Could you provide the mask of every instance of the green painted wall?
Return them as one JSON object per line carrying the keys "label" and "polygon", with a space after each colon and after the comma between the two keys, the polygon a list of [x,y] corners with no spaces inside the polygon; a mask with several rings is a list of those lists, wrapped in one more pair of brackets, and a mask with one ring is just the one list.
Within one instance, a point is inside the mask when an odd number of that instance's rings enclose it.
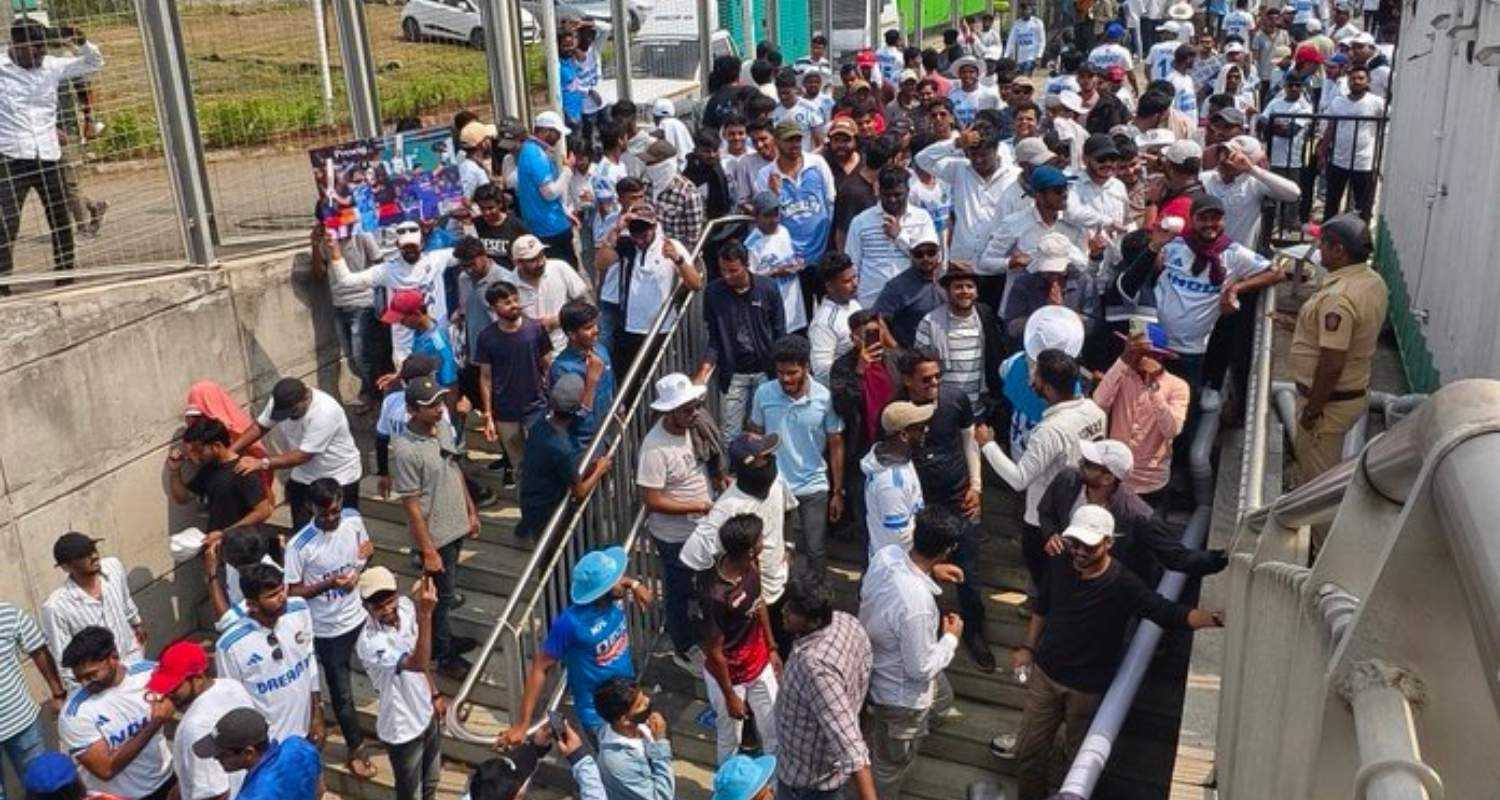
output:
{"label": "green painted wall", "polygon": [[1376,240],[1375,265],[1387,284],[1389,294],[1388,317],[1396,336],[1403,369],[1410,391],[1431,393],[1441,385],[1440,375],[1425,338],[1421,323],[1411,312],[1413,305],[1401,266],[1398,252],[1389,232],[1385,219],[1380,217]]}
{"label": "green painted wall", "polygon": [[[779,34],[780,49],[788,65],[795,59],[806,55],[812,32],[810,17],[810,2],[788,2],[784,0],[777,6],[780,15]],[[747,47],[742,27],[743,13],[742,0],[718,0],[720,26],[728,31],[742,54],[748,57],[753,56],[753,48]],[[765,0],[753,0],[755,18],[759,27],[763,29],[765,24]],[[757,42],[763,35],[757,31]]]}

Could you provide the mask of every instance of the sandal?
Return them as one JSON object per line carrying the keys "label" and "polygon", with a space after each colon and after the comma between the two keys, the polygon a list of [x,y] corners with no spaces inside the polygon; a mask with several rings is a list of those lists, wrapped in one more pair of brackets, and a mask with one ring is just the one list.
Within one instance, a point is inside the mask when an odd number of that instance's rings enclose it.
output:
{"label": "sandal", "polygon": [[356,756],[346,762],[347,769],[359,780],[366,781],[373,779],[377,774],[377,769],[368,757],[360,756]]}

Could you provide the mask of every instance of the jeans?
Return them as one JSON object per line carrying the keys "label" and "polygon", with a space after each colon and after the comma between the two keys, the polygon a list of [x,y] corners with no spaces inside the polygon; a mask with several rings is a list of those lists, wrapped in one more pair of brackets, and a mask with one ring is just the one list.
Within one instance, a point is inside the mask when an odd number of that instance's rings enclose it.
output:
{"label": "jeans", "polygon": [[352,696],[351,673],[351,659],[363,626],[357,626],[345,634],[335,637],[317,637],[314,641],[315,653],[320,670],[327,683],[329,695],[340,730],[347,744],[350,757],[356,756],[365,739]]}
{"label": "jeans", "polygon": [[752,373],[736,373],[730,377],[730,386],[721,396],[720,417],[721,432],[726,443],[731,441],[741,433],[751,408],[755,391],[768,379],[762,371]]}
{"label": "jeans", "polygon": [[795,547],[802,555],[805,564],[809,565],[816,574],[823,574],[826,566],[826,544],[829,492],[825,490],[797,497],[799,505],[785,513],[785,530],[792,534],[792,541]]}
{"label": "jeans", "polygon": [[371,334],[378,319],[372,306],[361,308],[335,308],[336,329],[343,353],[353,373],[360,379],[362,396],[378,397],[375,385],[376,374],[372,356]]}
{"label": "jeans", "polygon": [[437,603],[433,613],[432,655],[434,661],[440,663],[460,654],[450,652],[453,638],[449,616],[455,600],[456,592],[456,573],[464,539],[461,537],[437,549],[443,565],[443,573],[432,576],[437,595]]}
{"label": "jeans", "polygon": [[[43,751],[43,741],[39,715],[31,724],[0,744],[16,775],[19,783],[27,765]],[[0,800],[6,800],[5,780],[0,775]]]}
{"label": "jeans", "polygon": [[1327,175],[1327,193],[1325,199],[1324,220],[1329,219],[1337,215],[1341,210],[1346,187],[1351,195],[1352,206],[1365,221],[1370,220],[1373,212],[1374,186],[1374,175],[1372,171],[1352,171],[1329,165]]}
{"label": "jeans", "polygon": [[494,422],[500,443],[510,463],[516,485],[520,487],[521,475],[522,471],[527,428],[526,420],[507,421],[498,419]]}
{"label": "jeans", "polygon": [[1032,583],[1033,592],[1039,592],[1045,580],[1048,558],[1045,552],[1045,539],[1039,526],[1022,523],[1021,547],[1023,559]]}
{"label": "jeans", "polygon": [[[617,375],[623,376],[618,363],[615,344],[622,318],[618,303],[600,302],[600,309],[598,342],[615,359]],[[627,364],[624,369],[629,369]]]}
{"label": "jeans", "polygon": [[953,703],[953,691],[945,675],[941,674],[934,680],[934,692],[932,704],[928,708],[916,709],[882,705],[872,702],[867,705],[865,716],[865,738],[868,743],[872,774],[878,798],[897,798],[901,796],[901,787],[907,772],[914,763],[923,741],[930,732],[929,724],[932,714],[945,712]]}
{"label": "jeans", "polygon": [[50,161],[38,159],[17,159],[0,155],[0,276],[12,273],[14,266],[13,246],[19,231],[25,200],[29,192],[34,189],[41,199],[51,235],[54,270],[72,270],[75,265],[74,234],[73,222],[68,209],[68,194],[65,187],[61,161]]}
{"label": "jeans", "polygon": [[652,540],[661,563],[663,579],[663,599],[665,614],[665,626],[675,652],[685,654],[697,643],[698,637],[690,620],[689,608],[694,596],[694,571],[683,564],[680,558],[683,544],[665,542],[653,536]]}
{"label": "jeans", "polygon": [[388,753],[394,775],[397,800],[433,800],[436,794],[441,770],[441,740],[437,722],[433,720],[426,732],[411,740],[401,744],[384,743]]}
{"label": "jeans", "polygon": [[[780,684],[769,662],[759,675],[748,682],[732,686],[735,694],[745,702],[754,718],[763,753],[773,756],[776,752],[777,742],[775,724],[774,707]],[[707,686],[707,695],[716,715],[716,763],[722,764],[739,750],[745,721],[732,718],[727,712],[727,702],[716,679],[704,667],[703,676]]]}
{"label": "jeans", "polygon": [[1038,665],[1033,664],[1027,686],[1027,695],[1016,746],[1020,800],[1043,800],[1048,794],[1049,764],[1058,728],[1065,727],[1065,750],[1062,758],[1070,762],[1079,749],[1102,696],[1078,691],[1053,681]]}
{"label": "jeans", "polygon": [[[312,510],[308,500],[309,484],[289,479],[285,483],[286,500],[292,515],[292,533],[298,532],[312,520]],[[343,495],[342,507],[359,511],[359,482],[342,485]]]}
{"label": "jeans", "polygon": [[[1301,193],[1297,201],[1278,204],[1281,222],[1279,227],[1284,231],[1290,231],[1309,221],[1315,194],[1317,171],[1315,166],[1308,165],[1301,167],[1272,167],[1272,172],[1283,177],[1297,182]],[[1291,219],[1292,213],[1295,208],[1295,220]]]}
{"label": "jeans", "polygon": [[1183,428],[1173,442],[1173,464],[1188,466],[1192,442],[1201,413],[1200,408],[1203,384],[1205,354],[1188,354],[1178,353],[1175,358],[1165,361],[1164,365],[1167,371],[1182,379],[1188,384],[1190,391],[1189,407]]}
{"label": "jeans", "polygon": [[980,529],[978,521],[965,517],[961,517],[964,523],[962,536],[950,562],[961,569],[964,574],[964,581],[958,585],[957,590],[961,614],[967,635],[983,636],[986,613],[979,584],[981,572],[978,562]]}

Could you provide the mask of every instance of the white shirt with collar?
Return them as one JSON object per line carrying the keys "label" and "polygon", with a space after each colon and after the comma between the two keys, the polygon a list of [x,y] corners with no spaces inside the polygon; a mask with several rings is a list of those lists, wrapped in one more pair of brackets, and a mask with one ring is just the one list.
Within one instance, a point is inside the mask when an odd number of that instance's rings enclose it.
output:
{"label": "white shirt with collar", "polygon": [[418,626],[415,606],[408,597],[402,596],[397,601],[398,624],[394,627],[385,626],[372,615],[367,615],[356,644],[356,652],[378,693],[377,735],[383,743],[399,745],[409,742],[424,734],[434,719],[432,686],[425,672],[403,668],[403,662],[415,650],[418,638]]}
{"label": "white shirt with collar", "polygon": [[762,523],[762,547],[760,558],[762,593],[766,604],[775,604],[784,593],[789,572],[787,546],[784,535],[785,514],[798,506],[799,502],[785,481],[778,476],[764,500],[745,493],[735,484],[720,495],[709,512],[698,520],[693,532],[683,544],[680,559],[683,564],[696,571],[703,571],[712,568],[723,551],[718,529],[731,517],[742,514],[752,514],[760,518]]}
{"label": "white shirt with collar", "polygon": [[[976,272],[982,275],[1007,274],[1012,253],[1022,253],[1034,258],[1037,245],[1043,236],[1052,232],[1062,233],[1074,248],[1069,252],[1073,263],[1081,269],[1087,269],[1089,265],[1087,232],[1061,215],[1053,225],[1047,225],[1033,202],[1007,217],[994,226],[976,264]],[[1006,307],[1014,281],[1007,281],[1002,294],[1001,309]]]}
{"label": "white shirt with collar", "polygon": [[[319,691],[319,669],[314,654],[314,638],[311,615],[307,603],[299,598],[288,598],[284,611],[270,630],[247,614],[221,635],[215,646],[215,659],[219,677],[239,681],[270,724],[270,739],[280,740],[290,736],[306,736],[311,720],[312,696]],[[270,643],[273,635],[277,643]]]}
{"label": "white shirt with collar", "polygon": [[[558,259],[546,259],[543,273],[535,285],[525,280],[515,271],[500,269],[502,280],[512,283],[517,289],[519,301],[526,317],[540,322],[544,317],[556,317],[567,302],[577,299],[590,299],[588,285],[571,265]],[[559,324],[549,331],[554,356],[567,347],[567,336]]]}
{"label": "white shirt with collar", "polygon": [[[637,250],[633,263],[629,267],[631,273],[627,282],[622,272],[619,279],[627,295],[621,298],[624,309],[623,330],[630,334],[647,334],[662,306],[671,298],[678,276],[676,265],[663,254],[664,235],[658,226],[656,235],[644,253]],[[679,242],[673,241],[676,252],[685,258],[690,251]],[[610,268],[610,273],[619,271],[627,266],[622,259]],[[667,319],[663,327],[664,331],[673,320]]]}
{"label": "white shirt with collar", "polygon": [[999,218],[997,213],[1001,199],[1021,174],[1019,169],[1001,163],[990,177],[986,178],[977,173],[962,150],[956,146],[955,140],[933,143],[913,157],[916,165],[949,185],[953,204],[954,220],[949,251],[949,260],[975,263],[979,258],[991,229]]}
{"label": "white shirt with collar", "polygon": [[[102,740],[110,751],[117,750],[148,723],[152,706],[146,698],[146,686],[156,662],[137,660],[120,664],[126,674],[120,684],[98,693],[80,686],[68,697],[58,721],[58,733],[61,747],[74,758]],[[138,754],[110,779],[101,779],[86,769],[78,769],[87,789],[127,798],[142,798],[161,788],[172,775],[171,753],[163,731],[159,729]]]}
{"label": "white shirt with collar", "polygon": [[858,299],[851,298],[847,303],[840,304],[825,296],[820,302],[808,327],[808,332],[811,348],[810,366],[813,378],[825,386],[829,385],[832,363],[854,348],[850,337],[849,318],[863,308]]}
{"label": "white shirt with collar", "polygon": [[95,73],[103,67],[104,59],[98,47],[92,42],[84,42],[76,56],[44,56],[39,67],[27,70],[10,59],[8,51],[0,51],[0,155],[15,159],[58,161],[62,157],[58,136],[57,101],[59,84]]}
{"label": "white shirt with collar", "polygon": [[[1071,188],[1069,210],[1076,203],[1077,207],[1086,213],[1090,212],[1099,218],[1109,222],[1105,225],[1091,225],[1092,230],[1101,230],[1113,238],[1117,231],[1125,226],[1125,219],[1128,202],[1128,193],[1123,183],[1112,176],[1102,184],[1096,182],[1085,170]],[[1105,230],[1112,227],[1116,230]]]}
{"label": "white shirt with collar", "polygon": [[930,214],[924,209],[909,202],[899,221],[899,231],[895,240],[888,236],[884,226],[886,213],[883,207],[878,203],[856,214],[850,223],[845,239],[845,251],[859,273],[858,298],[863,307],[871,307],[888,281],[911,266],[910,249],[924,239],[937,240],[935,227]]}
{"label": "white shirt with collar", "polygon": [[1252,171],[1238,175],[1232,182],[1226,182],[1217,170],[1200,172],[1200,181],[1206,193],[1219,199],[1225,205],[1224,233],[1235,242],[1251,248],[1255,245],[1261,225],[1263,203],[1267,198],[1281,202],[1293,202],[1301,195],[1297,182],[1256,166]]}
{"label": "white shirt with collar", "polygon": [[1043,495],[1054,478],[1064,469],[1077,463],[1079,458],[1079,443],[1085,440],[1092,441],[1104,439],[1108,418],[1104,411],[1089,398],[1079,398],[1051,405],[1044,411],[1042,420],[1029,434],[1024,454],[1018,462],[1012,462],[993,440],[982,448],[982,453],[991,466],[1014,490],[1026,490],[1026,503],[1023,521],[1030,526],[1039,524],[1038,506]]}
{"label": "white shirt with collar", "polygon": [[[386,261],[358,272],[351,272],[343,259],[333,259],[330,265],[334,284],[344,288],[376,288],[375,311],[377,315],[383,313],[392,295],[401,289],[412,289],[424,292],[429,312],[440,329],[447,329],[448,318],[444,272],[454,262],[452,247],[422,252],[416,263],[408,263],[398,249]],[[403,325],[391,325],[393,358],[398,365],[410,354],[414,335],[411,329]]]}
{"label": "white shirt with collar", "polygon": [[958,638],[948,633],[939,634],[941,616],[936,601],[942,590],[929,576],[919,571],[901,544],[891,544],[877,552],[872,559],[861,588],[859,618],[871,641],[873,665],[869,686],[869,700],[880,705],[919,710],[929,709],[933,701],[935,680],[952,661],[958,645]]}
{"label": "white shirt with collar", "polygon": [[298,419],[273,420],[270,416],[274,402],[269,399],[256,421],[260,426],[268,431],[275,428],[291,448],[310,455],[310,460],[293,468],[289,475],[290,479],[305,484],[325,477],[335,479],[342,487],[354,483],[363,475],[361,457],[352,435],[346,413],[337,400],[321,390],[309,387],[312,397],[306,412]]}
{"label": "white shirt with collar", "polygon": [[[1346,170],[1362,172],[1373,170],[1379,123],[1374,121],[1357,122],[1353,120],[1345,119],[1335,122],[1326,123],[1334,126],[1334,137],[1331,155],[1331,166]],[[1385,113],[1385,101],[1372,90],[1357,100],[1345,95],[1334,98],[1328,107],[1328,113],[1337,117],[1382,117]]]}
{"label": "white shirt with collar", "polygon": [[[50,593],[41,610],[41,626],[56,661],[61,664],[62,652],[77,633],[86,627],[99,626],[107,628],[114,636],[121,660],[127,662],[143,658],[144,654],[133,629],[141,623],[140,613],[132,598],[122,562],[113,556],[100,559],[100,573],[101,597],[96,599],[75,583],[70,577]],[[64,681],[69,688],[77,685],[70,670],[62,670]]]}

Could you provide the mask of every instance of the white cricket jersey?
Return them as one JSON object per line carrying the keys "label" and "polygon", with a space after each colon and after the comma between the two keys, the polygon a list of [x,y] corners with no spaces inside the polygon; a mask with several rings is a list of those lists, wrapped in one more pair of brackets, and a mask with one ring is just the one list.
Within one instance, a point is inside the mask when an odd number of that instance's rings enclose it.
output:
{"label": "white cricket jersey", "polygon": [[[360,557],[360,550],[370,541],[364,521],[356,510],[342,509],[340,525],[333,531],[322,531],[311,521],[294,537],[286,549],[284,573],[287,585],[302,583],[316,584],[349,573],[360,573],[366,561]],[[355,590],[334,588],[315,596],[304,598],[311,612],[314,635],[323,638],[332,638],[348,633],[364,623],[365,611]]]}
{"label": "white cricket jersey", "polygon": [[239,681],[269,722],[271,739],[278,740],[291,736],[305,736],[310,723],[312,695],[318,691],[318,668],[314,654],[314,637],[308,604],[300,598],[290,598],[272,630],[264,627],[252,617],[246,616],[222,635],[216,645],[216,664],[220,677]]}
{"label": "white cricket jersey", "polygon": [[432,688],[425,673],[401,668],[402,661],[415,650],[418,637],[416,610],[411,600],[403,596],[398,599],[398,625],[393,628],[384,625],[368,614],[357,641],[356,652],[379,695],[377,718],[377,736],[385,744],[402,744],[413,740],[425,733],[433,720]]}
{"label": "white cricket jersey", "polygon": [[[156,664],[152,661],[136,661],[123,666],[127,673],[119,685],[102,692],[94,693],[83,687],[76,688],[68,699],[58,723],[59,740],[62,747],[75,758],[102,739],[110,751],[117,750],[148,724],[151,708],[146,698],[146,684]],[[172,759],[164,733],[159,729],[139,754],[110,780],[100,779],[84,768],[78,769],[87,789],[127,798],[145,797],[160,788],[172,775]]]}

